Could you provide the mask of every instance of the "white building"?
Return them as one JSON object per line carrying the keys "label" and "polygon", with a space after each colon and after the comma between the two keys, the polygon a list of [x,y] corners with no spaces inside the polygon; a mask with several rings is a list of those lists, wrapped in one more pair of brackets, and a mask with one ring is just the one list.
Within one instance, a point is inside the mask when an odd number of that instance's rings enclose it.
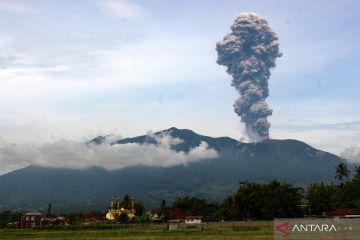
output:
{"label": "white building", "polygon": [[202,221],[202,217],[200,216],[186,216],[185,220],[185,224],[200,224]]}

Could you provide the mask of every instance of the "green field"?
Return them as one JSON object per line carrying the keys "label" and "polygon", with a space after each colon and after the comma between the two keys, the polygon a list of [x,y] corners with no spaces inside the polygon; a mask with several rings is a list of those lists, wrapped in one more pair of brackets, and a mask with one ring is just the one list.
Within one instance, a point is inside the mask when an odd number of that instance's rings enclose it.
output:
{"label": "green field", "polygon": [[[166,230],[166,224],[142,224],[120,225],[107,226],[101,225],[82,226],[77,229],[70,227],[66,229],[6,229],[0,230],[0,239],[20,239],[43,240],[48,239],[65,240],[76,240],[74,239],[91,240],[100,239],[111,240],[120,239],[124,240],[167,239],[175,240],[176,239],[204,239],[208,240],[225,239],[231,240],[240,239],[273,239],[272,222],[260,221],[262,222],[236,222],[214,223],[204,223],[200,225],[193,226],[185,225],[180,225],[180,229],[170,231]],[[109,229],[103,229],[104,227]]]}

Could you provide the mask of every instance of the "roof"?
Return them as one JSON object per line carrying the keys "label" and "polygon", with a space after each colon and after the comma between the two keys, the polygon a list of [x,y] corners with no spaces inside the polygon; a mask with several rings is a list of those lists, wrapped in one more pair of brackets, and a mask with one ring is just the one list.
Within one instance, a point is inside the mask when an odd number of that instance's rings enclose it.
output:
{"label": "roof", "polygon": [[202,219],[202,216],[186,216],[186,219]]}
{"label": "roof", "polygon": [[24,214],[24,216],[41,216],[42,214],[38,212],[31,212]]}
{"label": "roof", "polygon": [[360,215],[360,211],[359,210],[355,210],[346,208],[340,208],[333,211],[329,212],[326,213],[327,216],[337,216],[354,215]]}
{"label": "roof", "polygon": [[168,220],[168,223],[179,223],[182,221],[179,219],[172,219]]}

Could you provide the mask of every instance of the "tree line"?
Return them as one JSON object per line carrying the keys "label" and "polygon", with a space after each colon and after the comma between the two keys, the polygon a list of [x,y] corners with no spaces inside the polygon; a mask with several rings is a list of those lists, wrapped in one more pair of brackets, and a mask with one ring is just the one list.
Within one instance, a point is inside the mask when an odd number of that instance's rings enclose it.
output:
{"label": "tree line", "polygon": [[211,221],[232,220],[272,219],[275,217],[300,217],[304,215],[301,207],[303,196],[303,189],[286,183],[281,183],[278,181],[274,180],[268,183],[240,182],[237,192],[223,200],[221,203],[213,202],[209,202],[204,199],[188,196],[182,198],[178,198],[168,207],[164,206],[164,202],[160,205],[159,210],[160,215],[166,220],[172,218],[176,218],[176,210],[184,211],[184,215],[201,216],[206,220]]}
{"label": "tree line", "polygon": [[[207,200],[193,196],[188,196],[176,198],[170,205],[167,205],[165,200],[162,200],[158,208],[153,211],[159,216],[162,221],[166,221],[170,219],[179,217],[179,214],[185,216],[202,216],[204,220],[213,221],[218,221],[223,220],[227,221],[244,220],[270,220],[274,218],[287,218],[302,217],[306,215],[319,215],[340,208],[360,209],[360,166],[356,167],[354,174],[350,178],[350,171],[345,163],[340,163],[335,169],[335,173],[334,177],[338,180],[337,184],[323,182],[319,183],[310,184],[306,190],[289,183],[282,183],[276,180],[271,181],[267,183],[247,182],[240,182],[239,187],[237,191],[220,202],[211,202]],[[135,222],[148,222],[152,220],[150,215],[146,212],[144,206],[139,202],[135,202],[136,218],[132,220]],[[5,211],[0,214],[0,227],[4,227],[8,222],[20,220],[21,213],[17,213]],[[76,224],[82,222],[86,214],[72,212],[61,215],[68,217],[70,224]],[[131,208],[131,198],[126,194],[119,205],[129,209]],[[93,214],[105,216],[105,213],[98,212]],[[129,222],[125,217],[119,222]],[[48,215],[50,211],[51,207],[49,204]]]}
{"label": "tree line", "polygon": [[313,215],[318,216],[339,208],[360,209],[360,166],[356,167],[352,178],[350,180],[350,171],[345,163],[339,163],[335,168],[335,173],[334,177],[338,180],[338,184],[328,183],[323,182],[319,183],[310,184],[306,190],[288,183],[284,183],[274,180],[268,183],[244,182],[240,182],[238,190],[232,195],[228,197],[219,203],[209,202],[204,199],[188,196],[182,198],[178,198],[168,207],[165,206],[164,201],[160,204],[159,213],[166,219],[173,218],[177,209],[181,209],[187,215],[199,215],[209,220],[249,220],[253,219],[266,220],[270,220],[276,218],[287,218],[302,217],[306,215]]}
{"label": "tree line", "polygon": [[360,209],[360,166],[356,167],[352,178],[350,180],[350,172],[346,164],[340,163],[336,168],[336,173],[335,178],[339,180],[340,184],[333,184],[321,183],[311,184],[308,188],[306,196],[306,201],[308,206],[307,213],[309,214],[318,215],[324,212],[328,212],[339,208]]}

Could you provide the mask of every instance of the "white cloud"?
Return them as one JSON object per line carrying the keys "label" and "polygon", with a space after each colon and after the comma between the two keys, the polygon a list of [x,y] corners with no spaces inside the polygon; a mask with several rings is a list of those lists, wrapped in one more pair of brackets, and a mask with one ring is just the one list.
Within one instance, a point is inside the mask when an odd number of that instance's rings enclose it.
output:
{"label": "white cloud", "polygon": [[185,165],[189,163],[217,157],[218,153],[213,149],[209,148],[207,142],[201,142],[200,145],[192,149],[188,152],[176,152],[170,148],[184,141],[178,138],[174,138],[169,135],[163,135],[157,136],[151,133],[147,134],[157,142],[157,145],[145,143],[143,144],[132,143],[126,144],[118,144],[112,145],[107,142],[99,145],[93,144],[86,144],[82,142],[75,141],[61,140],[36,146],[32,144],[10,144],[2,143],[0,146],[0,173],[4,173],[30,164],[48,167],[61,168],[82,169],[93,166],[99,166],[109,170],[113,170],[131,166],[159,166],[166,167],[178,165]]}
{"label": "white cloud", "polygon": [[[237,126],[238,119],[231,106],[234,100],[223,106],[219,104],[220,100],[206,92],[208,88],[219,88],[210,79],[222,82],[229,94],[233,94],[230,84],[230,77],[223,68],[215,63],[216,59],[215,43],[228,29],[228,25],[232,19],[228,12],[223,12],[225,17],[210,28],[199,28],[206,25],[188,25],[200,16],[189,12],[186,19],[179,18],[172,21],[160,21],[168,15],[156,15],[157,18],[142,19],[141,24],[131,25],[127,22],[114,28],[96,28],[110,23],[119,24],[118,19],[109,19],[103,16],[94,16],[94,24],[83,19],[80,13],[75,19],[67,18],[70,8],[65,3],[59,12],[66,9],[64,15],[69,21],[58,21],[59,31],[53,31],[52,18],[48,16],[49,21],[42,21],[37,28],[32,21],[18,21],[6,23],[4,30],[0,35],[0,64],[0,122],[1,138],[8,138],[10,142],[38,141],[43,142],[60,138],[70,138],[100,131],[108,132],[115,129],[130,135],[142,133],[145,128],[162,129],[173,126],[194,129],[208,135],[229,135],[237,139],[241,132]],[[272,87],[278,84],[284,86],[292,79],[299,81],[300,86],[307,78],[288,77],[289,74],[297,75],[317,71],[351,53],[356,53],[357,46],[358,31],[347,29],[331,38],[332,31],[325,31],[334,22],[345,27],[344,22],[336,18],[337,14],[330,14],[333,18],[315,18],[318,6],[306,7],[307,15],[297,15],[287,9],[274,8],[270,3],[271,9],[267,14],[275,18],[270,23],[282,22],[287,18],[291,19],[291,24],[284,23],[274,29],[279,33],[281,46],[284,56],[280,58],[271,80]],[[359,140],[359,131],[331,129],[315,126],[307,130],[300,127],[284,126],[280,128],[274,119],[293,117],[299,120],[312,119],[323,123],[336,116],[336,121],[347,121],[358,120],[356,101],[353,101],[334,104],[332,94],[327,101],[310,102],[307,95],[295,105],[291,100],[293,92],[278,101],[291,104],[270,104],[274,109],[272,133],[274,138],[297,138],[332,152],[339,153],[347,146],[355,145]],[[131,95],[127,98],[115,98],[110,104],[102,99],[95,104],[88,100],[99,94],[111,97],[125,95],[132,91],[151,86],[169,88],[168,84],[177,84],[194,79],[203,82],[204,93],[191,88],[182,92],[206,97],[210,99],[206,107],[196,98],[191,105],[187,102],[174,103],[170,101],[155,105],[148,99],[140,99],[141,103],[134,104],[136,99]],[[149,12],[135,1],[96,0],[96,6],[110,15],[126,19],[136,19]],[[35,13],[41,11],[32,1],[22,0],[0,0],[0,13],[9,12],[17,14]],[[226,109],[228,115],[222,114],[215,121],[211,113],[216,107],[218,111]],[[171,111],[180,105],[186,106],[176,113]],[[245,8],[264,7],[264,4],[250,5]],[[213,18],[204,15],[204,23]],[[270,98],[282,92],[273,91]],[[315,97],[323,95],[320,88]],[[350,17],[350,14],[338,14],[343,17]],[[131,128],[122,127],[131,125]],[[24,18],[20,15],[15,17]]]}
{"label": "white cloud", "polygon": [[345,159],[351,163],[355,163],[360,164],[360,147],[357,147],[354,146],[344,149],[340,155],[341,157]]}
{"label": "white cloud", "polygon": [[330,152],[334,154],[341,154],[344,148],[352,146],[360,141],[360,130],[358,121],[353,121],[355,122],[350,122],[326,124],[316,123],[304,123],[299,124],[288,122],[286,123],[273,125],[271,129],[271,137],[274,138],[287,139],[285,138],[295,139],[306,142],[308,144],[319,149]]}
{"label": "white cloud", "polygon": [[191,40],[184,38],[178,38],[174,39],[166,36],[162,37],[158,36],[160,38],[149,38],[145,40],[126,45],[119,45],[108,51],[99,52],[99,56],[102,61],[102,65],[104,72],[108,72],[111,77],[122,86],[152,86],[164,83],[184,82],[196,79],[196,81],[207,81],[225,76],[222,71],[213,70],[218,67],[213,58],[214,53],[206,40],[202,39],[195,39]]}
{"label": "white cloud", "polygon": [[17,105],[23,109],[22,104],[26,104],[29,110],[29,103],[37,104],[36,108],[31,110],[35,113],[45,108],[48,103],[61,102],[66,102],[75,97],[74,103],[78,104],[79,96],[92,94],[112,92],[116,89],[119,93],[130,88],[146,87],[172,83],[187,82],[194,78],[198,81],[205,81],[217,75],[210,70],[212,65],[217,66],[210,57],[201,55],[200,41],[191,41],[184,39],[178,39],[162,38],[158,40],[151,38],[129,44],[95,47],[85,44],[80,47],[72,43],[60,43],[50,48],[51,43],[41,39],[33,39],[26,45],[32,48],[27,48],[20,44],[18,38],[13,36],[7,41],[0,41],[0,47],[4,49],[0,56],[2,58],[0,72],[0,102],[12,102],[11,111],[16,110]]}
{"label": "white cloud", "polygon": [[23,77],[36,74],[47,73],[59,73],[63,72],[67,70],[67,66],[56,66],[52,67],[13,67],[1,69],[0,74],[0,81],[3,80],[10,78],[10,77],[23,76]]}
{"label": "white cloud", "polygon": [[140,17],[143,14],[144,10],[140,5],[135,4],[135,3],[122,0],[100,0],[100,3],[103,8],[112,15],[123,19],[136,19]]}
{"label": "white cloud", "polygon": [[1,0],[0,3],[0,11],[3,12],[8,12],[22,15],[23,14],[33,14],[37,13],[41,11],[39,7],[35,6],[24,1],[8,0]]}

